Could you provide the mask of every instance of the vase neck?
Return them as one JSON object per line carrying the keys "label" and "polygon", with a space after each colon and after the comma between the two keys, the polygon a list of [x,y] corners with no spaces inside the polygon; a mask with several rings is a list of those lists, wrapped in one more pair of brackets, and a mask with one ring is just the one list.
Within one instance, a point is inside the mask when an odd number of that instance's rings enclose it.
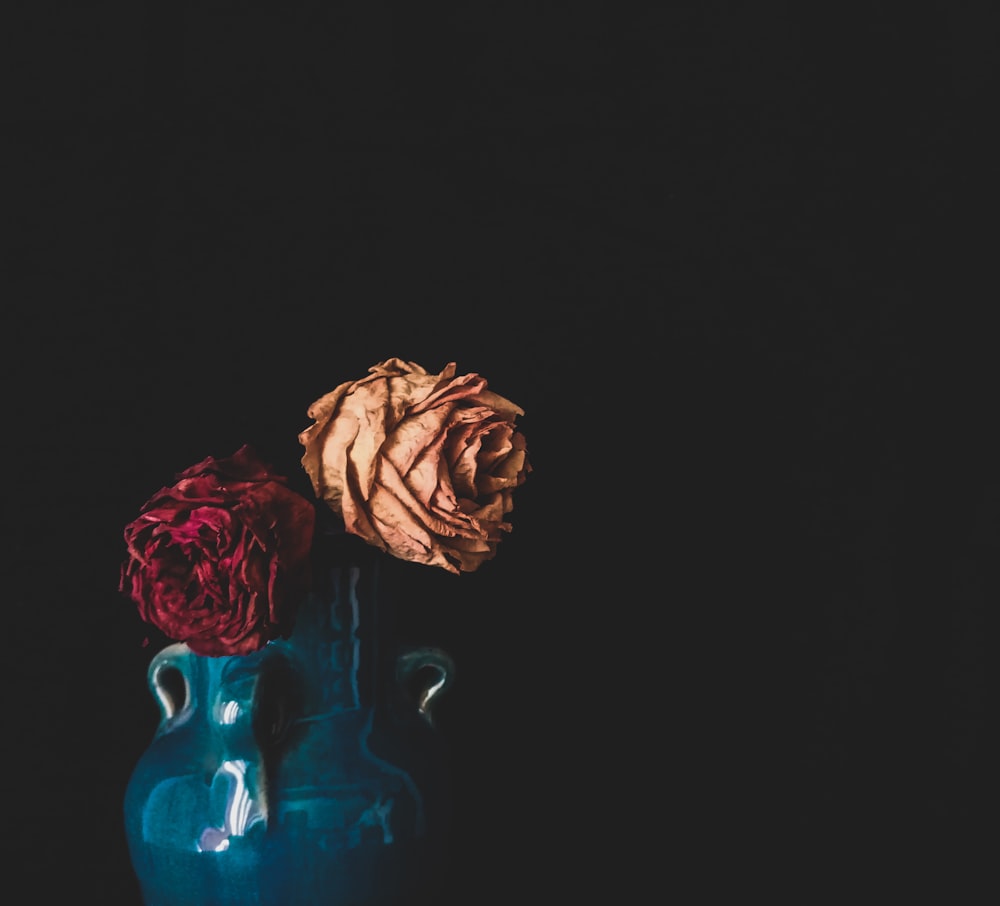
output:
{"label": "vase neck", "polygon": [[357,540],[340,537],[325,545],[317,545],[313,590],[301,604],[290,645],[308,666],[316,681],[313,688],[319,699],[312,704],[324,712],[350,711],[377,706],[380,647],[380,627],[386,602],[382,601],[379,562],[380,552],[364,550],[345,542]]}

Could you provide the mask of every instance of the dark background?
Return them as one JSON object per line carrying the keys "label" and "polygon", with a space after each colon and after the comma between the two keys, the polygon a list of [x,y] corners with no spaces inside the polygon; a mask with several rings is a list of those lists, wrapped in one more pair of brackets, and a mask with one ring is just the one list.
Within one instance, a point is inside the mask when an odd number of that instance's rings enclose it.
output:
{"label": "dark background", "polygon": [[3,316],[5,653],[3,658],[6,872],[46,903],[67,881],[107,902],[138,903],[120,820],[124,786],[157,721],[145,684],[147,630],[117,590],[123,528],[150,494],[194,462],[252,443],[282,471],[296,470],[309,402],[390,355],[481,374],[521,407],[534,471],[517,496],[513,530],[493,563],[441,589],[415,624],[457,657],[460,680],[442,703],[439,725],[452,747],[461,824],[453,887],[457,903],[528,890],[540,903],[582,889],[630,903],[651,871],[662,887],[690,877],[775,894],[787,887],[799,902],[876,869],[898,894],[958,857],[966,879],[986,866],[996,808],[996,700],[988,693],[1000,548],[995,333],[989,329],[993,241],[977,222],[993,209],[987,80],[995,73],[994,18],[981,3],[945,12],[785,4],[574,4],[230,3],[147,5],[101,3],[13,12],[5,24]]}

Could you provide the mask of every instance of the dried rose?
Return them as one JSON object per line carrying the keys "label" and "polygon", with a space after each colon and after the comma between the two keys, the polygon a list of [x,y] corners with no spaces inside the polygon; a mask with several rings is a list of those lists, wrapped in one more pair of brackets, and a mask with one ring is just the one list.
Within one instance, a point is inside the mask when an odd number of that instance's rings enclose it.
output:
{"label": "dried rose", "polygon": [[512,491],[523,483],[530,469],[524,437],[513,426],[524,410],[487,389],[487,382],[476,373],[456,377],[456,363],[450,363],[438,374],[430,374],[417,364],[393,357],[370,368],[368,377],[344,383],[314,402],[306,412],[316,423],[298,435],[306,451],[301,460],[318,496],[343,518],[346,530],[400,559],[442,567],[452,573],[471,572],[495,555],[502,532],[512,528],[503,518],[512,510]]}
{"label": "dried rose", "polygon": [[175,641],[186,642],[195,654],[214,656],[246,654],[260,649],[270,640],[289,633],[299,595],[309,586],[308,564],[316,514],[311,503],[285,486],[286,478],[274,474],[247,445],[230,457],[217,460],[210,457],[179,474],[174,485],[162,489],[141,507],[141,515],[124,529],[129,556],[122,566],[120,588],[136,602],[141,617]]}

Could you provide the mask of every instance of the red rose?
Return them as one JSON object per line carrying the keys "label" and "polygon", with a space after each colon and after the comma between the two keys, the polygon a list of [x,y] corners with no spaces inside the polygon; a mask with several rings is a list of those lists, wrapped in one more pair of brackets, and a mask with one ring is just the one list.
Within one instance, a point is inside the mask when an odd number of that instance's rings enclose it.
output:
{"label": "red rose", "polygon": [[219,460],[210,457],[179,474],[174,485],[162,489],[142,506],[141,515],[124,529],[129,557],[122,566],[120,588],[136,602],[141,617],[173,640],[185,642],[195,654],[214,656],[246,654],[260,649],[270,640],[289,633],[299,595],[307,589],[315,513],[311,503],[285,486],[286,478],[273,474],[249,446],[244,446],[231,457]]}
{"label": "red rose", "polygon": [[440,374],[428,374],[421,366],[393,358],[372,367],[367,377],[342,384],[313,403],[307,413],[316,423],[298,435],[306,451],[301,460],[318,496],[343,518],[346,530],[400,559],[442,567],[452,573],[472,571],[495,554],[502,532],[511,530],[504,517],[512,508],[512,494],[530,472],[524,438],[513,426],[521,408],[487,389],[487,382],[476,373],[456,377],[456,363],[449,363]]}

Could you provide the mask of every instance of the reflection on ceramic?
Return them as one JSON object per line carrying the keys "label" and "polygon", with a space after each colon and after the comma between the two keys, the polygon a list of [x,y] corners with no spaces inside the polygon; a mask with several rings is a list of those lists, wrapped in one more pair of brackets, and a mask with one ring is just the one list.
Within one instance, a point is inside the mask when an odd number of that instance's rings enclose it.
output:
{"label": "reflection on ceramic", "polygon": [[432,706],[454,677],[452,660],[438,648],[395,651],[383,627],[385,589],[379,582],[379,552],[366,553],[340,539],[332,547],[319,584],[300,610],[294,634],[248,656],[211,658],[195,655],[183,644],[170,645],[153,658],[148,682],[162,713],[154,739],[134,769],[125,797],[125,822],[132,861],[147,904],[331,904],[353,906],[415,902],[420,891],[433,890],[446,862],[448,826],[448,785],[444,751],[432,720]]}

